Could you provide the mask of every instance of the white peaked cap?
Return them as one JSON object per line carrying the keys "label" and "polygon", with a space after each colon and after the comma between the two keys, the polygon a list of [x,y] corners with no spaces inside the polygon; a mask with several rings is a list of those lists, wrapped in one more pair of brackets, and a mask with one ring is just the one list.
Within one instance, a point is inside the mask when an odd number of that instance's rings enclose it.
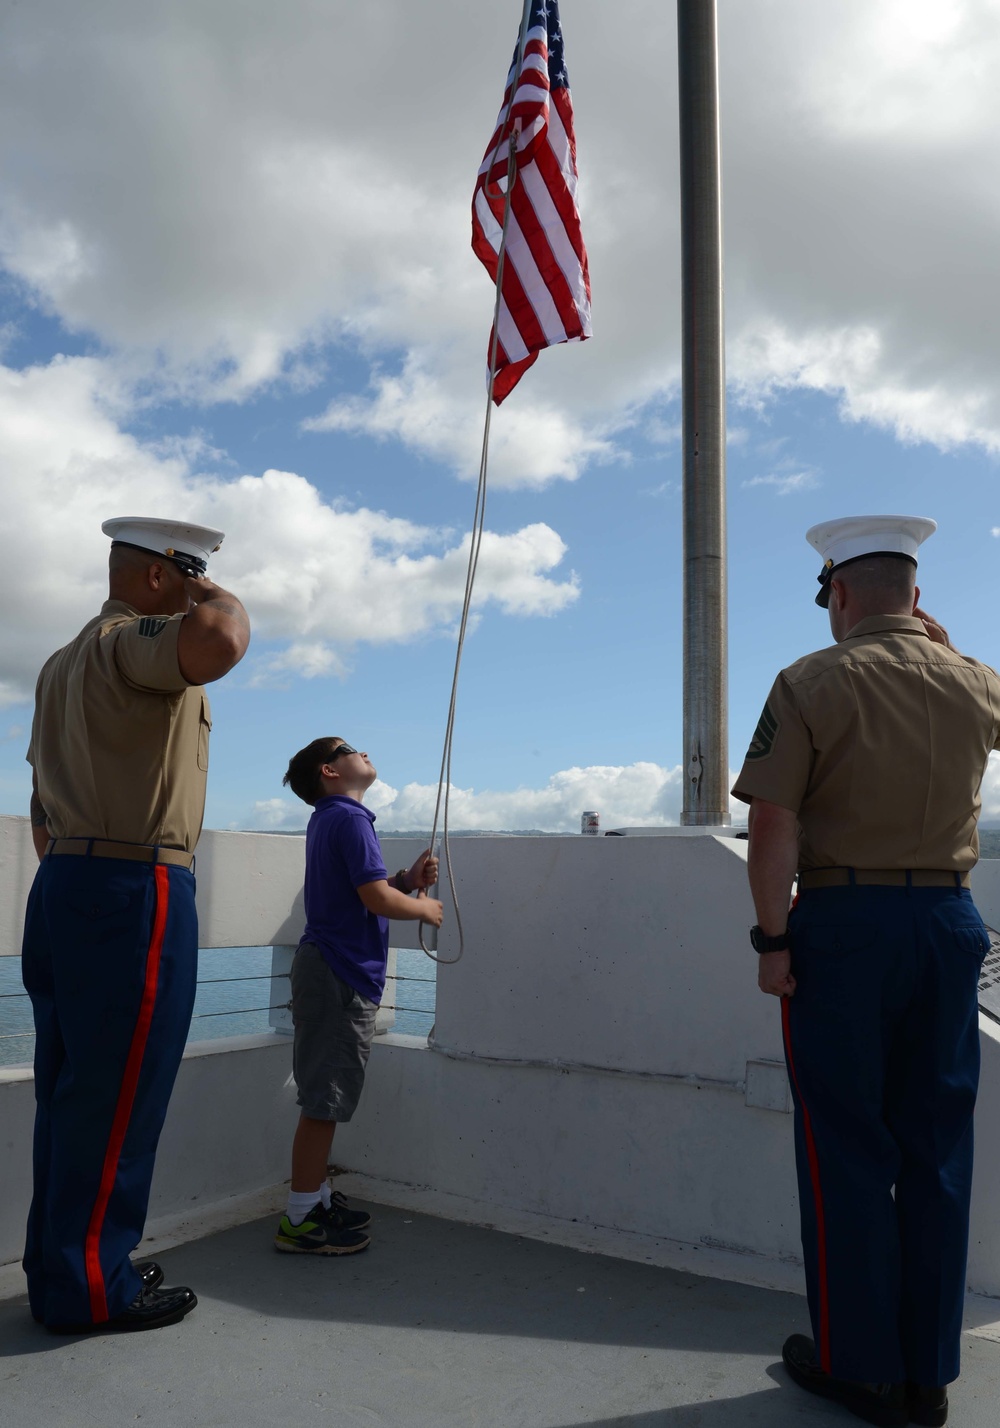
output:
{"label": "white peaked cap", "polygon": [[815,602],[826,609],[829,602],[829,582],[835,570],[855,560],[874,555],[895,555],[908,559],[916,566],[918,548],[937,528],[937,522],[928,518],[898,515],[871,515],[840,518],[815,525],[807,531],[806,538],[820,553],[824,561],[823,570],[818,578],[822,587]]}
{"label": "white peaked cap", "polygon": [[131,517],[118,517],[102,522],[102,531],[116,542],[139,548],[172,559],[178,564],[191,566],[200,574],[204,575],[210,555],[218,550],[224,538],[224,532],[190,523],[153,518]]}

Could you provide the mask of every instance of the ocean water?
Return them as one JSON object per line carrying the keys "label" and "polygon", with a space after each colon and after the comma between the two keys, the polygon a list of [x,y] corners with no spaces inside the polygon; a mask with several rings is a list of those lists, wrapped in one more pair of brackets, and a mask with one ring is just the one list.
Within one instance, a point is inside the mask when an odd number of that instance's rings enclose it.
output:
{"label": "ocean water", "polygon": [[[290,991],[287,979],[271,980],[271,947],[246,947],[226,949],[202,949],[199,953],[198,988],[189,1038],[193,1042],[269,1031],[269,1007],[288,1002]],[[401,949],[397,953],[397,982],[387,984],[386,1001],[394,1001],[397,1009],[394,1030],[411,1035],[427,1035],[434,1020],[436,965],[421,952]],[[19,957],[0,957],[0,1067],[30,1063],[34,1051],[30,1003],[22,988]]]}

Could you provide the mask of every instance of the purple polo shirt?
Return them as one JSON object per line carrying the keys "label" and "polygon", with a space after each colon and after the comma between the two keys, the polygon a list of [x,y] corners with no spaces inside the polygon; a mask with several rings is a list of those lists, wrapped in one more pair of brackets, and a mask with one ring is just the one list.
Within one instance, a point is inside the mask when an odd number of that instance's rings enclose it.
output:
{"label": "purple polo shirt", "polygon": [[334,794],[317,802],[307,827],[304,895],[306,924],[301,940],[315,943],[336,976],[377,1005],[381,1000],[385,983],[388,942],[388,919],[369,912],[356,891],[359,886],[388,877],[374,827],[375,815],[354,799]]}

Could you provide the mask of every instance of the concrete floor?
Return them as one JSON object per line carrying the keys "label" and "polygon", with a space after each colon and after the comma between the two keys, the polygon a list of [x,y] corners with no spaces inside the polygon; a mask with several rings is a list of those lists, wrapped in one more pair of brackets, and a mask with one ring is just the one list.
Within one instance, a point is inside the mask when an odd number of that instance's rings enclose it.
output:
{"label": "concrete floor", "polygon": [[[809,1330],[803,1298],[581,1252],[381,1206],[373,1206],[373,1246],[361,1255],[335,1259],[278,1255],[271,1247],[275,1218],[249,1224],[164,1252],[166,1283],[188,1283],[199,1293],[199,1307],[179,1325],[146,1334],[56,1338],[32,1323],[23,1299],[0,1302],[0,1421],[4,1428],[161,1428],[297,1428],[316,1423],[345,1428],[713,1428],[801,1428],[859,1421],[791,1386],[780,1365],[780,1344],[789,1332]],[[964,1376],[952,1391],[952,1423],[962,1428],[995,1428],[1000,1414],[1000,1345],[966,1335]]]}

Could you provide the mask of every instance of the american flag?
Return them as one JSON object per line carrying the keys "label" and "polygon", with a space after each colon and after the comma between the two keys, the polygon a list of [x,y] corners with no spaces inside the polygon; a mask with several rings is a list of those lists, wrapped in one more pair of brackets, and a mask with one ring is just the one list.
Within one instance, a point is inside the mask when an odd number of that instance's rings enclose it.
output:
{"label": "american flag", "polygon": [[473,249],[496,284],[504,212],[511,135],[516,145],[516,176],[512,192],[497,327],[497,357],[493,396],[498,406],[544,347],[591,336],[589,270],[576,201],[577,173],[572,104],[565,65],[557,0],[532,0],[526,35],[523,64],[514,95],[512,89],[517,71],[518,47],[508,77],[502,107],[477,177],[473,203]]}

